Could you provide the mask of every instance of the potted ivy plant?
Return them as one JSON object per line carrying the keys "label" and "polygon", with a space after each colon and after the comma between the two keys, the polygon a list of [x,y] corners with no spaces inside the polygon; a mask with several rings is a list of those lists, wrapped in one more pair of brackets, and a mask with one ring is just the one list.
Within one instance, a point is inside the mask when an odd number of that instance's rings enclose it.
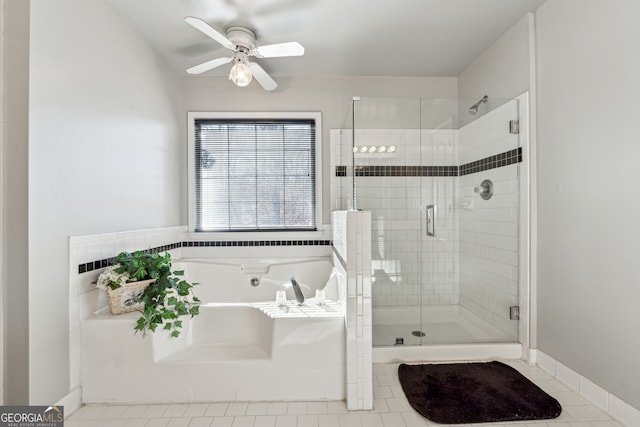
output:
{"label": "potted ivy plant", "polygon": [[115,259],[115,263],[103,271],[96,282],[98,287],[105,290],[110,309],[113,314],[118,314],[134,311],[140,311],[142,316],[138,319],[134,330],[142,332],[144,336],[147,331],[155,332],[158,327],[162,325],[164,330],[170,331],[171,336],[178,337],[183,325],[182,316],[188,315],[192,317],[199,314],[199,305],[200,301],[193,293],[192,288],[198,283],[190,283],[184,279],[184,271],[172,270],[171,256],[168,252],[163,255],[141,251],[131,252],[121,252]]}

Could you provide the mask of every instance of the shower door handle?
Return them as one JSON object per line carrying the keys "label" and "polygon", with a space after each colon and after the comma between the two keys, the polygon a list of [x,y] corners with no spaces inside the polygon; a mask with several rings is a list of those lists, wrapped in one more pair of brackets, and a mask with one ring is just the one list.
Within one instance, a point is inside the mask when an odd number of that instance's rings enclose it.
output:
{"label": "shower door handle", "polygon": [[435,237],[435,232],[436,210],[436,205],[426,205],[426,235],[428,236]]}

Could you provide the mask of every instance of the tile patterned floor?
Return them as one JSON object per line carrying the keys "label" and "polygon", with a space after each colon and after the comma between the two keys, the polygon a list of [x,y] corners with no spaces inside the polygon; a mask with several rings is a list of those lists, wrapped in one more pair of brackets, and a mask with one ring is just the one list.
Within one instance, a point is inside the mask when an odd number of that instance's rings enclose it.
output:
{"label": "tile patterned floor", "polygon": [[[65,422],[65,427],[410,427],[443,426],[425,419],[410,408],[398,382],[397,364],[375,364],[373,368],[374,388],[374,411],[347,412],[344,402],[251,402],[135,405],[87,405],[81,408]],[[561,402],[563,410],[559,418],[552,420],[503,423],[472,424],[475,427],[622,427],[622,425],[588,402],[578,394],[537,367],[531,367],[520,360],[508,363]]]}

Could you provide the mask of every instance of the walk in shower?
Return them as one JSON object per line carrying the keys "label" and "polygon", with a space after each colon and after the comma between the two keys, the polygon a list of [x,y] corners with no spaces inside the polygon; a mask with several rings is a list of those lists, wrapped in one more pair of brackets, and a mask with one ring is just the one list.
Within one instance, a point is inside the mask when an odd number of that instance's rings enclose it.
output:
{"label": "walk in shower", "polygon": [[372,232],[371,248],[373,340],[374,347],[423,346],[436,345],[522,342],[523,327],[519,320],[527,311],[522,299],[521,247],[523,208],[520,179],[523,172],[523,142],[520,116],[526,109],[526,95],[512,100],[494,99],[488,96],[470,100],[413,98],[354,98],[344,129],[332,132],[332,185],[334,209],[371,210]]}

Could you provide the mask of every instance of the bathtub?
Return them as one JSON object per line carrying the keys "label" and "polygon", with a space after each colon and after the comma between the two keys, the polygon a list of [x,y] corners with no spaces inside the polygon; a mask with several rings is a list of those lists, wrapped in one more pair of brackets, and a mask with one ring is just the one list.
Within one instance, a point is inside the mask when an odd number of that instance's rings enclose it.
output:
{"label": "bathtub", "polygon": [[[330,300],[324,305],[315,304],[315,290],[324,287],[333,271],[329,257],[290,259],[226,259],[184,258],[174,262],[174,269],[184,269],[187,280],[200,283],[193,289],[202,302],[199,315],[192,319],[186,318],[180,338],[171,338],[163,330],[143,337],[132,332],[138,312],[114,316],[101,304],[82,321],[82,394],[84,403],[158,403],[208,401],[254,401],[343,400],[345,396],[345,339],[344,306],[337,301]],[[302,306],[297,305],[289,279],[291,275],[296,277],[306,298]],[[275,305],[276,290],[285,290],[288,300],[285,308]]]}

